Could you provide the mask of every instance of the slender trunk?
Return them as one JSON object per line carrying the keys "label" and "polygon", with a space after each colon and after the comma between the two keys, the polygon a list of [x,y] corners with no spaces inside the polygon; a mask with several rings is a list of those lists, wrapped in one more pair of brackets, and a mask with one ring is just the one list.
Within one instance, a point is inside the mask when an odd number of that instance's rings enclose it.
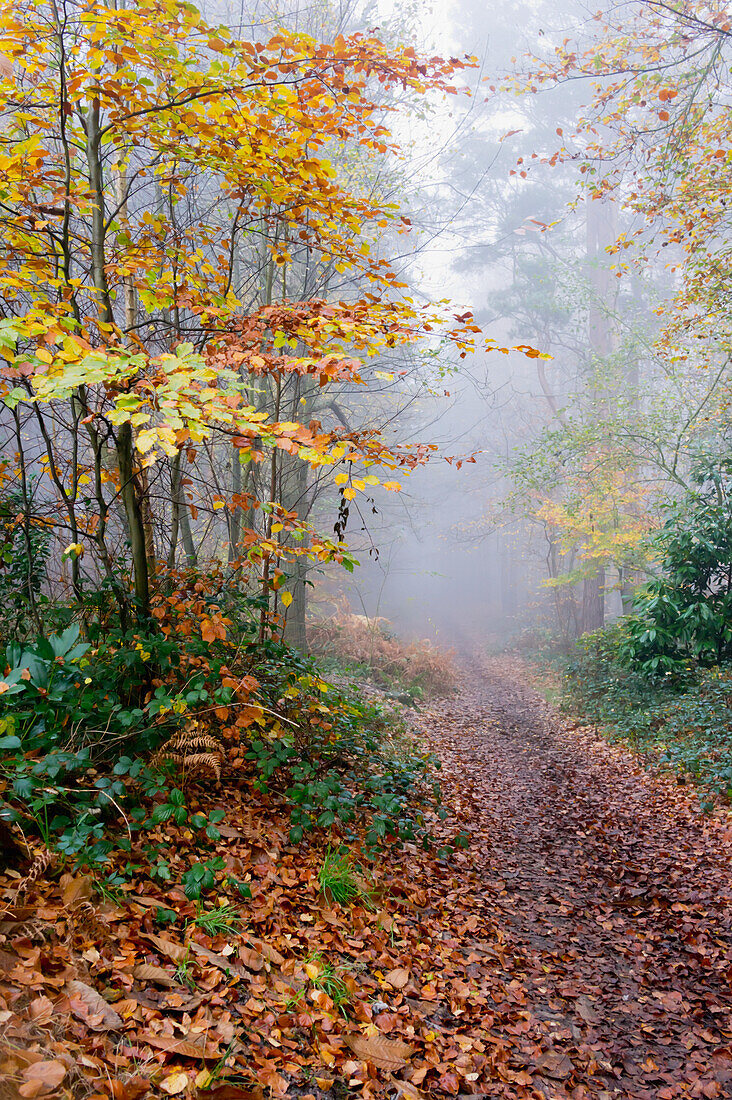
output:
{"label": "slender trunk", "polygon": [[23,522],[22,527],[25,543],[27,566],[27,593],[31,616],[39,633],[43,633],[43,624],[39,614],[35,596],[33,571],[34,555],[31,533],[31,506],[21,428],[20,414],[17,406],[13,411],[20,476],[21,492],[23,504]]}
{"label": "slender trunk", "polygon": [[605,569],[601,565],[593,576],[585,578],[583,585],[582,614],[582,632],[591,632],[604,627],[605,609]]}
{"label": "slender trunk", "polygon": [[128,421],[120,427],[117,439],[117,447],[121,493],[129,534],[134,574],[134,590],[139,612],[146,617],[150,612],[150,587],[145,529],[136,486],[132,429]]}
{"label": "slender trunk", "polygon": [[175,568],[177,548],[180,529],[180,512],[181,453],[179,450],[170,464],[171,494],[171,525],[170,540],[167,561],[167,566],[170,571]]}
{"label": "slender trunk", "polygon": [[231,486],[233,499],[229,524],[229,536],[228,559],[229,565],[238,560],[239,554],[239,546],[241,535],[241,528],[242,512],[240,504],[236,498],[241,496],[242,485],[241,470],[241,458],[239,448],[234,445],[231,449]]}
{"label": "slender trunk", "polygon": [[196,567],[197,563],[197,553],[190,523],[190,517],[181,478],[179,501],[179,511],[180,525],[183,547],[186,558],[187,566],[192,569]]}
{"label": "slender trunk", "polygon": [[[270,552],[265,552],[262,577],[262,608],[260,618],[259,642],[263,643],[266,637],[269,615],[270,568],[271,560]],[[270,465],[270,501],[273,505],[277,499],[278,471],[278,453],[277,448],[273,446]],[[275,385],[275,401],[274,420],[278,421],[280,413],[281,385],[281,378],[277,377]],[[273,513],[271,510],[267,516],[265,531],[266,538],[270,540],[272,536]]]}
{"label": "slender trunk", "polygon": [[[617,235],[617,211],[614,203],[588,198],[586,225],[590,288],[591,292],[588,320],[588,337],[596,368],[597,361],[607,361],[615,349],[616,333],[611,317],[617,292],[614,278],[607,261],[606,247],[614,241]],[[605,618],[605,563],[599,563],[593,575],[586,577],[583,584],[581,626],[583,632],[593,631],[602,628]],[[602,391],[595,380],[595,398],[597,416],[602,417],[610,395],[607,390]]]}
{"label": "slender trunk", "polygon": [[[104,179],[101,150],[100,106],[98,100],[93,100],[86,117],[86,149],[90,188],[94,201],[92,213],[91,255],[92,279],[98,295],[100,319],[106,326],[115,323],[105,266],[105,206]],[[132,429],[129,423],[122,425],[118,433],[117,446],[121,493],[131,549],[134,575],[134,590],[140,614],[148,614],[150,601],[149,576],[145,530],[136,481]]]}
{"label": "slender trunk", "polygon": [[[306,627],[308,592],[307,580],[309,569],[307,558],[298,555],[290,569],[293,600],[286,612],[284,636],[290,645],[303,651],[307,650],[307,631]],[[306,462],[296,456],[282,456],[282,503],[287,510],[296,512],[300,520],[306,518],[308,510],[308,467]]]}

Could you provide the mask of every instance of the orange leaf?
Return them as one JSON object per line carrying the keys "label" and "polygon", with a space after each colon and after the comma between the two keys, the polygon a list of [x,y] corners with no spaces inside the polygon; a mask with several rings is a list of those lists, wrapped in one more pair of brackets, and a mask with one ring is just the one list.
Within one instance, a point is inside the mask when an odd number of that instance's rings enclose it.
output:
{"label": "orange leaf", "polygon": [[23,1097],[30,1098],[44,1094],[60,1085],[66,1075],[66,1066],[60,1060],[48,1060],[34,1063],[26,1067],[23,1072],[24,1083],[20,1086],[19,1091]]}

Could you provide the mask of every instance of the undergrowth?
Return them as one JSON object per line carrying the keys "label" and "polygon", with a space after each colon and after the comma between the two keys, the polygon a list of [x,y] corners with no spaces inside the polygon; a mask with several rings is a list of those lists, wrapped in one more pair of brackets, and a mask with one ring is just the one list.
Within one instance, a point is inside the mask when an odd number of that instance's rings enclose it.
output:
{"label": "undergrowth", "polygon": [[626,742],[652,762],[675,772],[681,782],[689,781],[698,785],[703,795],[719,796],[726,801],[732,800],[732,665],[726,664],[705,668],[695,666],[691,661],[676,675],[652,676],[629,667],[625,655],[625,625],[615,625],[581,639],[573,656],[563,661],[564,691],[562,706],[565,712],[598,726],[608,737]]}
{"label": "undergrowth", "polygon": [[382,688],[405,697],[404,701],[416,702],[447,696],[456,688],[456,676],[450,655],[425,640],[405,642],[396,635],[387,620],[381,617],[369,619],[365,616],[348,613],[343,613],[321,620],[310,627],[309,638],[312,650],[320,657],[369,677]]}
{"label": "undergrowth", "polygon": [[[106,882],[114,889],[141,871],[163,883],[180,886],[190,900],[205,899],[221,881],[223,866],[216,847],[225,810],[210,808],[212,788],[247,784],[255,796],[283,804],[290,816],[290,843],[304,842],[308,833],[325,833],[338,846],[360,839],[370,849],[405,840],[429,845],[428,813],[441,810],[433,760],[385,707],[350,688],[327,683],[314,661],[276,642],[255,642],[256,609],[238,611],[240,626],[230,629],[235,614],[209,609],[220,636],[214,639],[183,630],[185,605],[179,599],[170,631],[166,632],[167,606],[147,630],[83,629],[78,622],[22,645],[8,644],[0,677],[0,819],[24,836],[31,848],[39,843],[69,869],[107,867]],[[194,833],[196,856],[183,871],[160,844],[161,831],[177,828]],[[326,863],[323,891],[332,901],[349,900],[349,862],[333,855]],[[225,922],[227,914],[199,910],[199,923]],[[232,896],[249,897],[249,886],[229,876]]]}

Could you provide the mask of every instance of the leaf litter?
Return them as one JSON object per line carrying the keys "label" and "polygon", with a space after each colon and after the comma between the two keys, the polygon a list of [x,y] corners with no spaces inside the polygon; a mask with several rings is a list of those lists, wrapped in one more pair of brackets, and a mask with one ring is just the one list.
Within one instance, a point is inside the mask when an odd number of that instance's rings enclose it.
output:
{"label": "leaf litter", "polygon": [[[432,824],[439,840],[455,836],[456,818],[471,840],[467,849],[444,856],[409,845],[386,850],[373,867],[370,893],[343,907],[324,902],[317,875],[326,847],[289,844],[286,809],[257,795],[236,774],[227,776],[227,824],[217,852],[253,895],[237,904],[241,927],[209,936],[195,924],[196,906],[179,890],[138,876],[117,902],[100,898],[86,875],[42,880],[17,908],[12,873],[0,876],[0,1096],[129,1099],[170,1095],[257,1100],[289,1096],[305,1098],[470,1096],[570,1100],[710,1098],[732,1096],[731,829],[722,815],[703,815],[692,792],[641,770],[631,754],[590,732],[565,727],[527,686],[527,671],[514,659],[496,658],[464,667],[461,690],[450,707],[420,713],[420,726],[443,763],[441,778],[452,817]],[[161,826],[160,846],[173,851],[190,844],[185,828]],[[159,909],[176,913],[174,926],[161,931],[154,918]],[[240,826],[255,819],[259,833]]]}

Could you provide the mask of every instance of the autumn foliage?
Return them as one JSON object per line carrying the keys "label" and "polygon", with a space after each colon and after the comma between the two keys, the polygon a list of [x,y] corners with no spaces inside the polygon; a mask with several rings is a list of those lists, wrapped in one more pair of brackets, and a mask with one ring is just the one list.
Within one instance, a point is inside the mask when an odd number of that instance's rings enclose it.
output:
{"label": "autumn foliage", "polygon": [[[404,233],[410,226],[397,207],[339,173],[333,154],[384,157],[397,151],[388,127],[392,88],[418,96],[445,90],[464,61],[418,58],[411,46],[388,51],[377,38],[358,34],[323,44],[283,29],[265,43],[252,43],[206,23],[195,9],[182,3],[147,0],[128,9],[73,2],[63,7],[22,0],[6,9],[0,29],[3,199],[0,290],[5,304],[1,330],[4,425],[18,452],[19,468],[4,467],[5,488],[23,493],[22,525],[28,536],[39,527],[53,535],[57,586],[81,600],[83,591],[104,580],[127,621],[131,612],[127,573],[133,573],[135,607],[148,614],[159,562],[174,568],[182,550],[189,565],[225,554],[271,599],[283,559],[341,560],[343,550],[331,538],[312,535],[304,513],[283,497],[289,462],[314,470],[362,467],[368,483],[379,481],[373,470],[424,461],[425,452],[386,444],[375,430],[327,430],[313,414],[320,391],[339,382],[362,383],[365,361],[380,350],[446,330],[462,355],[478,332],[470,316],[416,307],[374,243],[387,226]],[[344,298],[325,293],[333,277],[349,287]],[[347,477],[346,496],[360,485]]]}

